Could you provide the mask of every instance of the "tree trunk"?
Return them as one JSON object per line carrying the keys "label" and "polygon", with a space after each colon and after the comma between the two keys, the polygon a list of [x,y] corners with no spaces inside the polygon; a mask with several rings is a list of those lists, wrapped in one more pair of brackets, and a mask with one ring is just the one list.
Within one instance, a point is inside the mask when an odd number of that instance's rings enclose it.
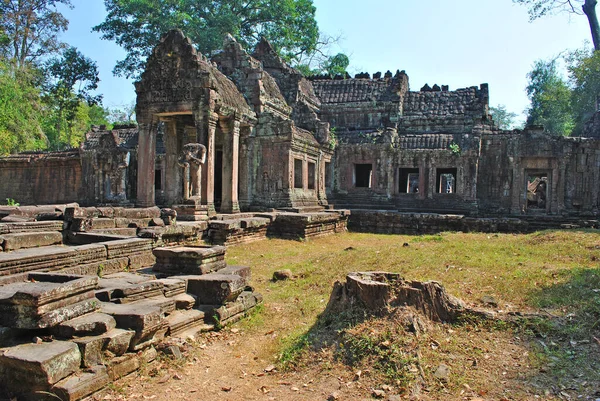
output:
{"label": "tree trunk", "polygon": [[593,42],[594,47],[596,51],[600,50],[600,26],[595,8],[597,4],[597,0],[586,0],[582,8],[589,21]]}

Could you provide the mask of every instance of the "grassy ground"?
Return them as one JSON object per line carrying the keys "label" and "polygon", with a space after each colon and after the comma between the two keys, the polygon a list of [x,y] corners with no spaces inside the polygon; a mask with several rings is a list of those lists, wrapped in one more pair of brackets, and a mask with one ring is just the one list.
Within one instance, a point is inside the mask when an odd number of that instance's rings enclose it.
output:
{"label": "grassy ground", "polygon": [[[511,399],[583,397],[593,398],[600,385],[600,345],[595,338],[600,337],[600,238],[596,231],[546,231],[529,235],[445,233],[433,236],[410,236],[359,234],[343,234],[305,242],[270,240],[228,248],[228,263],[252,265],[255,286],[265,295],[265,308],[242,326],[247,332],[274,332],[278,340],[269,342],[262,352],[277,356],[281,366],[293,369],[326,369],[368,370],[373,388],[388,383],[399,394],[419,392],[421,397],[457,399],[465,395]],[[332,325],[330,317],[321,316],[335,280],[343,281],[348,271],[397,271],[408,279],[441,281],[452,295],[478,306],[484,296],[491,296],[498,302],[497,310],[539,312],[541,317],[511,324],[471,321],[452,326],[435,324],[420,338],[407,336],[393,316],[381,319],[366,316],[350,325],[350,319],[338,319]],[[290,269],[297,277],[293,282],[270,282],[271,273],[280,269]],[[451,374],[447,380],[436,380],[435,373],[440,364],[449,365]],[[413,388],[416,382],[421,382],[419,389]]]}
{"label": "grassy ground", "polygon": [[[247,319],[220,332],[207,334],[185,348],[186,359],[175,364],[166,356],[157,364],[115,384],[115,388],[95,395],[94,400],[142,400],[169,401],[199,399],[210,401],[265,400],[360,400],[377,398],[392,400],[596,400],[600,398],[600,238],[597,231],[547,231],[526,235],[444,233],[433,236],[396,236],[348,233],[315,239],[307,242],[268,240],[227,248],[227,263],[252,266],[252,283],[264,296],[264,304]],[[474,306],[481,306],[483,297],[493,297],[497,303],[496,311],[535,313],[534,317],[520,318],[510,322],[466,318],[455,324],[437,324],[423,320],[423,327],[416,335],[410,311],[396,309],[387,314],[374,316],[358,308],[328,314],[324,313],[334,282],[344,281],[347,272],[376,270],[399,272],[408,280],[439,280],[451,294]],[[271,282],[273,271],[289,268],[297,278],[290,281]]]}

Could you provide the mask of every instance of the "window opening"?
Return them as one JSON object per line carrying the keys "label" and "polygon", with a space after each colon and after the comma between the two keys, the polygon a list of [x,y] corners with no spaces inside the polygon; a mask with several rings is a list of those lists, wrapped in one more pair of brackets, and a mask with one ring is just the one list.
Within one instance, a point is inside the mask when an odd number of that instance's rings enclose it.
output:
{"label": "window opening", "polygon": [[315,180],[316,164],[312,162],[308,162],[308,189],[315,189]]}
{"label": "window opening", "polygon": [[415,169],[401,168],[399,172],[399,193],[419,193],[419,169]]}
{"label": "window opening", "polygon": [[437,185],[438,193],[447,194],[455,193],[456,189],[457,169],[437,169]]}
{"label": "window opening", "polygon": [[294,188],[297,188],[302,189],[303,187],[303,161],[300,159],[294,159]]}
{"label": "window opening", "polygon": [[355,187],[360,188],[372,188],[372,164],[355,164]]}

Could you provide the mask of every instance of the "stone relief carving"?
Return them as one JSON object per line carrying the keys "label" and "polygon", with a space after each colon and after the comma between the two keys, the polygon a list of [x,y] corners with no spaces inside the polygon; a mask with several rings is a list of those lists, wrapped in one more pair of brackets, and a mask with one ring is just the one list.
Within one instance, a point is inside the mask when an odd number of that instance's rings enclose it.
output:
{"label": "stone relief carving", "polygon": [[186,200],[195,197],[199,197],[201,194],[201,188],[202,166],[206,161],[206,156],[207,150],[204,145],[196,143],[191,143],[184,145],[178,162],[184,170],[183,175],[184,179],[183,198]]}

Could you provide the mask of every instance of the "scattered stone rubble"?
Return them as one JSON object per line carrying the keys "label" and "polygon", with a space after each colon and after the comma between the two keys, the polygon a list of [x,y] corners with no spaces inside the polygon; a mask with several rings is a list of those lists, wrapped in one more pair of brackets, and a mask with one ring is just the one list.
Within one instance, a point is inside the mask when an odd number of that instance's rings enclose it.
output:
{"label": "scattered stone rubble", "polygon": [[[204,238],[209,239],[209,221],[178,223],[174,214],[157,208],[131,209],[116,207],[81,208],[74,204],[65,208],[55,207],[54,221],[34,221],[43,214],[51,213],[47,208],[12,208],[3,210],[7,223],[0,222],[0,356],[0,396],[16,396],[20,399],[49,399],[57,396],[64,400],[78,400],[104,387],[109,383],[134,371],[157,356],[155,348],[168,337],[189,338],[237,321],[262,302],[262,296],[249,287],[250,267],[226,265],[224,246],[178,245],[180,240],[196,242]],[[270,223],[277,218],[274,213],[271,219],[243,216],[242,221]],[[34,220],[16,222],[15,215]],[[243,241],[243,230],[237,234],[237,242]]]}

